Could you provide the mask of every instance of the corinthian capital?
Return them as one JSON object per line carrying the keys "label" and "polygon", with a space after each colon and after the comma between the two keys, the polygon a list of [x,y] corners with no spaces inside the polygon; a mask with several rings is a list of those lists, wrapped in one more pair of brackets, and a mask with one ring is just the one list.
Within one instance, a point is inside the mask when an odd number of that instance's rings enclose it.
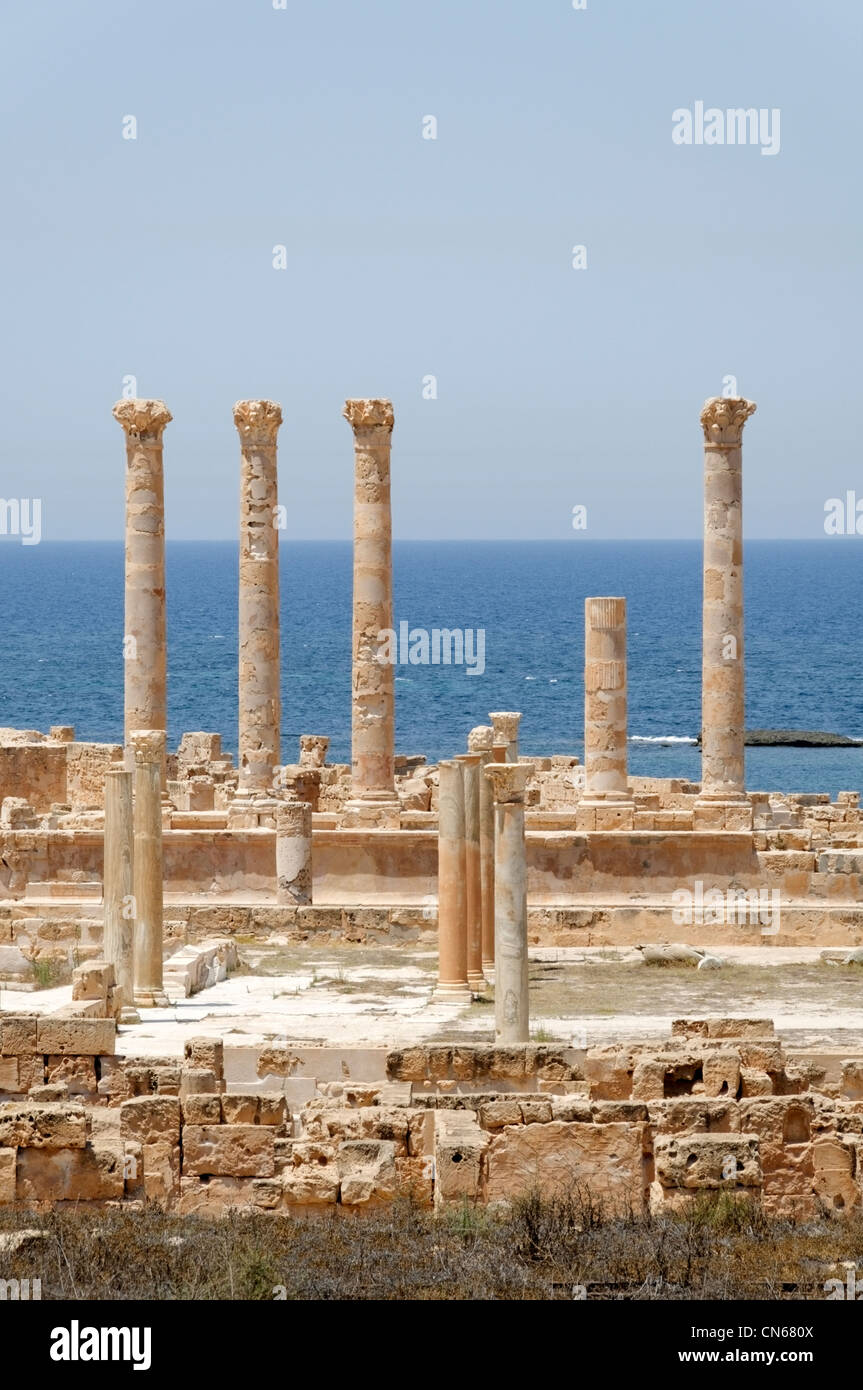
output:
{"label": "corinthian capital", "polygon": [[756,404],[744,398],[735,398],[713,397],[706,401],[701,411],[700,418],[704,433],[705,443],[730,446],[740,445],[743,428],[747,420],[756,410]]}
{"label": "corinthian capital", "polygon": [[128,741],[133,750],[136,766],[143,766],[154,763],[161,764],[165,753],[166,739],[166,731],[158,730],[134,730],[129,732]]}
{"label": "corinthian capital", "polygon": [[277,433],[283,419],[280,404],[271,400],[240,400],[233,407],[233,418],[242,442],[254,445],[274,445]]}
{"label": "corinthian capital", "polygon": [[522,763],[502,763],[490,762],[484,768],[485,775],[492,783],[494,801],[499,804],[508,802],[519,803],[523,801],[529,777],[532,770],[530,765]]}
{"label": "corinthian capital", "polygon": [[391,432],[394,422],[394,413],[391,401],[387,399],[347,399],[342,414],[348,421],[354,431],[376,427],[383,427]]}
{"label": "corinthian capital", "polygon": [[132,398],[119,400],[114,406],[112,413],[129,437],[160,443],[165,426],[172,420],[172,415],[163,401],[155,399]]}

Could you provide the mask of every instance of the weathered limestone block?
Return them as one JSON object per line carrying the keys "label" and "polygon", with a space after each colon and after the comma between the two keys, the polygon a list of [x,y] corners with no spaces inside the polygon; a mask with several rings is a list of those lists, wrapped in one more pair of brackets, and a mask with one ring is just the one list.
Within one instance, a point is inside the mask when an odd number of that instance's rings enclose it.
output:
{"label": "weathered limestone block", "polygon": [[19,1056],[37,1052],[37,1027],[38,1019],[36,1015],[24,1015],[0,1014],[0,1056]]}
{"label": "weathered limestone block", "polygon": [[145,1196],[150,1200],[169,1204],[179,1193],[181,1170],[181,1151],[179,1145],[164,1141],[142,1144],[143,1187]]}
{"label": "weathered limestone block", "polygon": [[590,1086],[590,1095],[592,1099],[628,1099],[632,1094],[633,1060],[631,1052],[627,1049],[614,1046],[603,1046],[589,1049],[585,1057],[584,1068],[585,1076]]}
{"label": "weathered limestone block", "polygon": [[260,1101],[258,1093],[224,1093],[221,1098],[222,1122],[229,1125],[252,1125],[258,1123]]}
{"label": "weathered limestone block", "polygon": [[87,1135],[87,1118],[85,1110],[79,1105],[19,1102],[8,1102],[0,1105],[0,1147],[58,1149],[85,1148]]}
{"label": "weathered limestone block", "polygon": [[25,1149],[19,1150],[17,1170],[17,1199],[22,1202],[96,1201],[119,1200],[124,1196],[124,1157],[122,1147],[117,1141],[106,1141],[80,1148],[64,1148],[57,1150]]}
{"label": "weathered limestone block", "polygon": [[635,1064],[632,1074],[631,1095],[633,1100],[645,1101],[662,1100],[665,1094],[665,1081],[666,1067],[664,1063],[655,1059],[642,1059]]}
{"label": "weathered limestone block", "polygon": [[568,1094],[567,1095],[551,1097],[552,1114],[553,1120],[568,1123],[591,1123],[593,1119],[590,1102],[585,1096]]}
{"label": "weathered limestone block", "polygon": [[327,1206],[335,1204],[338,1200],[340,1187],[340,1172],[336,1163],[323,1158],[300,1163],[283,1171],[282,1180],[285,1204],[289,1206]]}
{"label": "weathered limestone block", "polygon": [[216,1125],[221,1123],[221,1096],[217,1093],[194,1093],[184,1097],[182,1104],[183,1124],[188,1125]]}
{"label": "weathered limestone block", "polygon": [[0,1057],[0,1092],[17,1092],[19,1088],[19,1065],[18,1058],[14,1056],[8,1057]]}
{"label": "weathered limestone block", "polygon": [[181,1073],[180,1086],[180,1095],[183,1100],[192,1095],[217,1094],[221,1088],[221,1084],[212,1070],[208,1069],[184,1066]]}
{"label": "weathered limestone block", "polygon": [[774,1093],[773,1081],[767,1072],[756,1068],[740,1067],[740,1093],[742,1098],[758,1096],[768,1096]]}
{"label": "weathered limestone block", "polygon": [[494,1131],[502,1129],[509,1125],[518,1125],[523,1122],[520,1104],[517,1095],[510,1098],[493,1101],[481,1107],[479,1113],[479,1123],[483,1129]]}
{"label": "weathered limestone block", "polygon": [[[481,1198],[483,1175],[483,1158],[491,1140],[489,1134],[480,1129],[473,1112],[457,1111],[435,1111],[435,1207],[439,1209],[451,1202],[476,1201]],[[538,1125],[530,1128],[539,1131]]]}
{"label": "weathered limestone block", "polygon": [[814,1192],[828,1211],[849,1211],[861,1203],[861,1193],[856,1174],[856,1147],[852,1144],[844,1143],[839,1135],[826,1135],[815,1139],[812,1145],[812,1156],[814,1172]]}
{"label": "weathered limestone block", "polygon": [[654,1144],[654,1160],[657,1180],[663,1187],[709,1189],[741,1187],[760,1187],[763,1183],[758,1136],[754,1134],[695,1134],[691,1135],[657,1135]]}
{"label": "weathered limestone block", "polygon": [[5,1148],[0,1148],[0,1206],[13,1203],[16,1198],[16,1182],[17,1152],[15,1148]]}
{"label": "weathered limestone block", "polygon": [[535,1187],[547,1196],[566,1194],[575,1183],[587,1186],[593,1197],[609,1212],[642,1211],[644,1202],[643,1149],[643,1124],[566,1124],[556,1120],[546,1124],[507,1128],[492,1140],[486,1156],[487,1174],[485,1193],[487,1202],[509,1200]]}
{"label": "weathered limestone block", "polygon": [[120,1106],[121,1132],[124,1140],[134,1140],[144,1145],[165,1142],[178,1145],[180,1138],[181,1114],[180,1101],[174,1097],[156,1095],[136,1097],[126,1101]]}
{"label": "weathered limestone block", "polygon": [[269,1091],[259,1093],[258,1122],[263,1125],[274,1126],[281,1126],[287,1123],[291,1118],[285,1095],[281,1092]]}
{"label": "weathered limestone block", "polygon": [[712,1097],[726,1095],[736,1097],[740,1084],[740,1054],[733,1050],[728,1049],[706,1054],[703,1061],[703,1082],[705,1094]]}
{"label": "weathered limestone block", "polygon": [[58,1056],[46,1055],[45,1060],[45,1082],[49,1085],[61,1084],[68,1094],[95,1098],[98,1093],[98,1079],[94,1056]]}
{"label": "weathered limestone block", "polygon": [[188,1065],[196,1069],[213,1071],[218,1079],[222,1079],[224,1075],[224,1045],[222,1039],[203,1036],[196,1036],[185,1041],[184,1048],[184,1056]]}
{"label": "weathered limestone block", "polygon": [[346,1140],[338,1146],[337,1160],[340,1177],[340,1198],[343,1206],[369,1206],[392,1200],[395,1195],[397,1179],[395,1163],[396,1146],[387,1140]]}
{"label": "weathered limestone block", "polygon": [[60,1018],[48,1015],[39,1019],[37,1025],[37,1050],[43,1054],[70,1055],[111,1055],[115,1052],[116,1024],[114,1018]]}
{"label": "weathered limestone block", "polygon": [[183,1130],[183,1174],[190,1176],[272,1177],[275,1171],[273,1133],[270,1127],[255,1125],[187,1126]]}
{"label": "weathered limestone block", "polygon": [[521,1116],[523,1124],[548,1123],[553,1119],[551,1103],[547,1101],[540,1101],[522,1100],[520,1104]]}

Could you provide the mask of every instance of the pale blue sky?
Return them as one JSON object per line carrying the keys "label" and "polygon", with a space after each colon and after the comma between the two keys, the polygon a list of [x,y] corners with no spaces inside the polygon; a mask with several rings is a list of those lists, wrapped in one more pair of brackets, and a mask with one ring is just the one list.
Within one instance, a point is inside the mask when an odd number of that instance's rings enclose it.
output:
{"label": "pale blue sky", "polygon": [[[590,538],[698,536],[701,522],[701,404],[730,372],[759,408],[745,430],[746,528],[750,536],[823,535],[824,499],[863,485],[859,440],[860,178],[863,7],[855,0],[590,0],[584,12],[567,0],[288,0],[285,11],[260,0],[42,0],[4,7],[0,53],[5,214],[1,226],[4,278],[0,496],[41,496],[46,540],[122,536],[123,437],[110,412],[127,373],[136,375],[139,394],[164,397],[175,417],[165,434],[168,538],[233,537],[237,522],[238,443],[230,408],[239,396],[271,396],[283,404],[279,484],[292,536],[349,537],[352,494],[351,435],[339,412],[346,395],[391,395],[395,405],[393,517],[398,537],[572,538],[572,505],[587,504]],[[781,109],[781,152],[771,159],[755,148],[674,145],[671,112],[695,103]],[[573,244],[587,245],[588,269],[571,269]],[[424,375],[438,377],[438,400],[422,400]],[[438,140],[422,139],[422,117],[437,117]],[[137,117],[138,140],[122,139],[123,116]],[[275,244],[287,246],[288,269],[271,268]]]}

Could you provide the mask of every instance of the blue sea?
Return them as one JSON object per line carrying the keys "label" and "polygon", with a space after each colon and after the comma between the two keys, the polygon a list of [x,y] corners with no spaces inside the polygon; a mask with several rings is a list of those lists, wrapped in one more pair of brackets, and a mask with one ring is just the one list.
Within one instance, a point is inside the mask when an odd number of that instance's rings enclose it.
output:
{"label": "blue sea", "polygon": [[[496,709],[522,710],[522,752],[582,754],[583,686],[583,599],[590,595],[623,595],[628,599],[630,772],[698,779],[701,758],[691,741],[700,729],[701,542],[590,542],[580,538],[561,542],[396,542],[394,549],[395,619],[416,628],[485,629],[485,672],[469,676],[466,666],[396,666],[397,751],[436,760],[464,750],[466,732]],[[51,723],[72,723],[81,739],[122,741],[123,544],[50,542],[28,547],[10,538],[0,544],[3,625],[0,629],[0,725],[46,730]],[[750,541],[745,548],[747,727],[817,729],[863,737],[860,616],[863,593],[863,546],[851,538],[806,541]],[[281,553],[283,703],[283,759],[294,761],[300,733],[329,734],[333,761],[350,760],[351,546],[346,542],[283,542]],[[186,730],[219,731],[229,751],[236,753],[237,621],[237,549],[231,542],[174,542],[167,545],[169,746]],[[836,791],[863,788],[863,749],[747,749],[747,784],[751,790]]]}

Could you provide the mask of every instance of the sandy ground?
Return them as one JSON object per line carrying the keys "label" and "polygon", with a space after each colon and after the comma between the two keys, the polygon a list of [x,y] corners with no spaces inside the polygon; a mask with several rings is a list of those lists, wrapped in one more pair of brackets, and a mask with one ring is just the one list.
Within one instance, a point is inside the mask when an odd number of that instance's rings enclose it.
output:
{"label": "sandy ground", "polygon": [[[467,1006],[431,1000],[437,965],[436,951],[423,947],[242,946],[240,970],[224,982],[168,1008],[146,1011],[140,1024],[119,1029],[118,1050],[127,1055],[178,1055],[190,1031],[220,1036],[236,1045],[282,1040],[347,1047],[396,1047],[424,1041],[493,1041],[493,989]],[[814,948],[737,948],[722,951],[723,970],[645,966],[635,950],[603,948],[533,948],[530,955],[532,1038],[579,1047],[618,1040],[664,1038],[674,1018],[712,1014],[771,1017],[784,1041],[793,1046],[863,1049],[863,967],[825,965]],[[50,1011],[72,998],[69,986],[26,994],[0,989],[0,1008]]]}

